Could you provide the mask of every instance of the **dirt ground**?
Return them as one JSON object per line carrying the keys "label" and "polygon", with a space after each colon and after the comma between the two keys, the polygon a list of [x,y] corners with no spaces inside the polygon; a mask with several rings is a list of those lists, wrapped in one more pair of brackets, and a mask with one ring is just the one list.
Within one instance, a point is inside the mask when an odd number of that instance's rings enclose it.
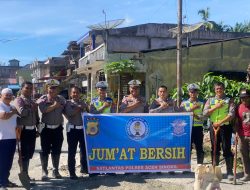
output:
{"label": "dirt ground", "polygon": [[[60,172],[64,179],[53,179],[52,177],[49,181],[45,182],[40,181],[41,175],[41,164],[39,156],[40,144],[40,140],[38,137],[37,142],[36,151],[33,158],[30,163],[30,171],[29,173],[31,178],[35,178],[35,180],[32,184],[32,189],[37,190],[65,190],[69,189],[74,190],[90,189],[107,190],[111,189],[124,190],[138,190],[136,189],[145,190],[189,190],[193,189],[194,177],[194,173],[192,172],[187,174],[177,173],[175,175],[171,175],[167,173],[163,173],[159,174],[155,173],[145,174],[134,174],[128,175],[118,174],[115,176],[105,175],[90,177],[87,175],[81,175],[79,171],[80,170],[79,163],[79,154],[77,154],[77,163],[76,174],[80,177],[79,180],[70,180],[69,175],[67,169],[67,144],[66,137],[64,140],[60,164]],[[221,188],[227,190],[231,189],[238,190],[250,190],[250,182],[245,183],[243,184],[237,181],[237,185],[234,185],[226,179],[226,175],[221,182]],[[18,164],[18,154],[16,154],[9,179],[19,185],[21,187],[15,188],[8,188],[10,189],[21,190],[25,189],[21,186],[18,176],[19,171],[20,172]],[[192,157],[192,171],[194,171],[196,161],[195,154]],[[51,159],[49,159],[49,175],[51,178],[52,169]],[[211,162],[210,157],[204,160],[207,164]],[[238,173],[238,177],[242,177],[242,172]],[[225,167],[222,167],[223,170],[225,174]]]}

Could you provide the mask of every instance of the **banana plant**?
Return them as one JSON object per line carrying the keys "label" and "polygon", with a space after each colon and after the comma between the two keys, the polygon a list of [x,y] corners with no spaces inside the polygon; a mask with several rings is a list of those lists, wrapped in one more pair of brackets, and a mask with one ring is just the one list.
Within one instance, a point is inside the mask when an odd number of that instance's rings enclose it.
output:
{"label": "banana plant", "polygon": [[[225,86],[225,92],[227,96],[234,98],[236,103],[239,103],[239,93],[241,88],[245,88],[250,89],[250,84],[243,82],[239,82],[234,80],[230,80],[225,77],[221,76],[222,75],[218,76],[212,75],[214,74],[210,72],[208,73],[207,73],[203,76],[202,81],[194,82],[195,83],[200,86],[200,89],[199,98],[207,100],[206,99],[215,95],[214,90],[214,83],[219,82],[223,82]],[[182,87],[183,95],[183,99],[187,99],[188,97],[188,92],[187,87],[188,83],[185,83]],[[176,98],[177,93],[177,89],[173,89],[170,94],[172,98]]]}

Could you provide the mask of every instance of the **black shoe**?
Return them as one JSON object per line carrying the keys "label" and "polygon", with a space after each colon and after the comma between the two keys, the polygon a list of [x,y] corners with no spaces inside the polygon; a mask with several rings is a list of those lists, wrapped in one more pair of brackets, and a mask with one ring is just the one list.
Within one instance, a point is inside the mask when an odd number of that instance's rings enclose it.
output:
{"label": "black shoe", "polygon": [[190,171],[183,171],[182,174],[190,174],[192,172]]}
{"label": "black shoe", "polygon": [[175,175],[175,172],[174,171],[170,171],[169,173],[168,171],[168,174],[173,175]]}
{"label": "black shoe", "polygon": [[147,175],[151,173],[149,172],[142,172],[139,174],[143,175]]}
{"label": "black shoe", "polygon": [[58,171],[59,170],[53,170],[52,175],[54,178],[58,179],[62,179],[62,177]]}
{"label": "black shoe", "polygon": [[126,176],[133,175],[133,173],[125,173],[124,175]]}
{"label": "black shoe", "polygon": [[73,180],[77,180],[78,178],[78,176],[76,175],[70,175],[70,179]]}
{"label": "black shoe", "polygon": [[116,176],[116,173],[108,173],[105,175],[112,176]]}
{"label": "black shoe", "polygon": [[43,175],[42,174],[41,180],[44,181],[48,181],[49,179],[47,174]]}
{"label": "black shoe", "polygon": [[30,178],[29,174],[28,177],[30,181],[35,181],[35,178]]}
{"label": "black shoe", "polygon": [[10,181],[8,181],[7,186],[8,187],[12,188],[17,187],[19,186],[17,184]]}
{"label": "black shoe", "polygon": [[84,174],[88,174],[88,170],[86,169],[81,168],[80,171],[80,173]]}
{"label": "black shoe", "polygon": [[97,173],[93,173],[88,175],[90,176],[88,177],[94,177],[99,175]]}

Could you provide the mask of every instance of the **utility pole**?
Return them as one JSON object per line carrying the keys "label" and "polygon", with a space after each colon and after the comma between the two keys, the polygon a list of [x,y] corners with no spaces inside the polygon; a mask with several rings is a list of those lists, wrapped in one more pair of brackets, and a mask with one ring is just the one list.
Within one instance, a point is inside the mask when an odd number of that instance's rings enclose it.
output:
{"label": "utility pole", "polygon": [[181,102],[182,90],[181,91],[182,83],[182,0],[178,0],[178,22],[177,43],[177,106],[180,106]]}

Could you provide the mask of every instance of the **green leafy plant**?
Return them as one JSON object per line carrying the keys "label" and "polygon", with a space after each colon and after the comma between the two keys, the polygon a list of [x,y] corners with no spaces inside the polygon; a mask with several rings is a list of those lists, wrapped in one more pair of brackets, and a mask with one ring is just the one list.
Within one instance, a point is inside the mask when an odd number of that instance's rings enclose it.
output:
{"label": "green leafy plant", "polygon": [[[234,80],[230,80],[225,77],[221,76],[216,76],[212,74],[211,72],[204,75],[202,81],[200,82],[193,82],[200,86],[200,90],[199,97],[202,99],[207,99],[215,95],[214,92],[214,83],[219,82],[223,82],[225,86],[225,92],[227,95],[228,96],[234,98],[236,103],[240,102],[239,101],[239,92],[241,88],[245,88],[250,89],[250,85],[246,83],[242,82],[239,82]],[[188,83],[185,83],[182,87],[183,100],[188,98],[188,91],[187,89]],[[172,98],[176,98],[177,93],[177,89],[173,89],[170,94]]]}
{"label": "green leafy plant", "polygon": [[111,62],[110,62],[105,65],[104,70],[106,73],[113,74],[119,74],[119,75],[123,73],[131,73],[135,72],[135,63],[131,60],[127,60],[128,59],[119,61]]}

